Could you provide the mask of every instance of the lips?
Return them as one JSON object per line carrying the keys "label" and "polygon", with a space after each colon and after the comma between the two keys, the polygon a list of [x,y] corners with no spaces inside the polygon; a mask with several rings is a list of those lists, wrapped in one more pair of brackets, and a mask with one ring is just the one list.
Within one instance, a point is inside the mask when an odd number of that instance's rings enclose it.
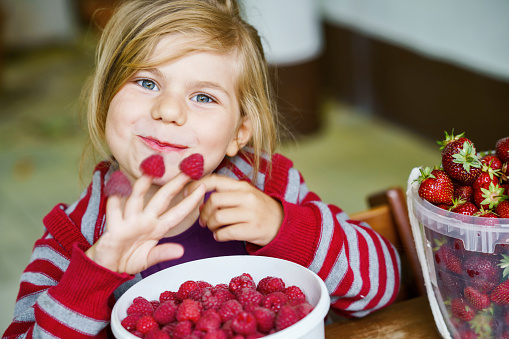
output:
{"label": "lips", "polygon": [[177,144],[169,143],[158,140],[151,137],[146,137],[140,136],[141,139],[151,148],[157,151],[162,152],[180,151],[185,150],[189,147],[188,146]]}

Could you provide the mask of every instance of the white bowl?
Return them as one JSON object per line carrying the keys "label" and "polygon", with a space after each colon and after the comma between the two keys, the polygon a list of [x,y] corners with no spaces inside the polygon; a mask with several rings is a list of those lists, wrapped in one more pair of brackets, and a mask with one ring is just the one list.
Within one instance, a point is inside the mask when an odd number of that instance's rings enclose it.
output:
{"label": "white bowl", "polygon": [[274,276],[279,277],[285,282],[286,286],[295,285],[301,288],[310,304],[314,307],[313,311],[297,323],[285,329],[265,337],[269,339],[319,339],[324,338],[324,319],[330,307],[330,297],[324,282],[316,274],[304,267],[289,261],[270,257],[243,255],[208,258],[189,262],[171,267],[156,273],[142,280],[133,286],[121,296],[114,306],[111,317],[111,328],[116,338],[135,339],[137,338],[122,327],[121,320],[127,316],[126,311],[134,298],[140,296],[144,297],[149,300],[158,300],[161,292],[168,290],[177,291],[179,286],[187,280],[205,281],[214,285],[221,283],[228,284],[232,278],[248,272],[257,283],[262,279],[268,276]]}

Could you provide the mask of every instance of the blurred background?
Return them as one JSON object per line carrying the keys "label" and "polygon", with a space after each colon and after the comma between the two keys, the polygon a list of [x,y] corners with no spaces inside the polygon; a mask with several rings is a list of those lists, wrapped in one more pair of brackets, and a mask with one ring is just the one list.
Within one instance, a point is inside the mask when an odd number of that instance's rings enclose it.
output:
{"label": "blurred background", "polygon": [[[433,166],[440,162],[436,140],[442,140],[445,131],[465,132],[480,150],[492,149],[496,140],[509,134],[509,2],[501,0],[482,2],[471,0],[414,0],[242,0],[246,18],[260,31],[275,78],[282,117],[292,137],[285,136],[278,151],[290,157],[303,175],[311,189],[319,194],[324,201],[338,205],[350,214],[365,209],[367,195],[392,186],[405,186],[411,168],[422,165]],[[85,169],[83,183],[79,179],[80,156],[87,135],[78,114],[81,88],[93,70],[95,46],[102,27],[107,21],[116,0],[0,0],[0,287],[0,329],[2,333],[11,321],[20,275],[28,261],[34,241],[43,234],[42,218],[58,202],[74,202],[90,178],[90,168]]]}

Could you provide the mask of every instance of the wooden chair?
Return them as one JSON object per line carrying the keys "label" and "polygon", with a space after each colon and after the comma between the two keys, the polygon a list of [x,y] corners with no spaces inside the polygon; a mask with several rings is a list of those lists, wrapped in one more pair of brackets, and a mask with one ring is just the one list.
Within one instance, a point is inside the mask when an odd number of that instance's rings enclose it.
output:
{"label": "wooden chair", "polygon": [[394,245],[400,254],[401,262],[401,286],[399,295],[395,301],[400,301],[427,294],[426,293],[423,276],[413,239],[406,201],[406,196],[402,189],[398,187],[394,187],[368,196],[367,201],[370,209],[349,215],[353,219],[367,222],[370,226]]}

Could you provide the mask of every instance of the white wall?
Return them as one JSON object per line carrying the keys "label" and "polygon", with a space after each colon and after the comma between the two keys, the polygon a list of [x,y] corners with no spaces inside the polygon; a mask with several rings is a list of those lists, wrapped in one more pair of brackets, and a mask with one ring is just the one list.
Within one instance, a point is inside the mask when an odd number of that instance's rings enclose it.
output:
{"label": "white wall", "polygon": [[397,44],[434,58],[443,59],[496,78],[509,80],[509,0],[318,0],[325,21],[332,23],[336,23],[350,27],[371,36]]}
{"label": "white wall", "polygon": [[73,11],[71,0],[0,0],[0,4],[5,12],[5,20],[3,34],[4,43],[9,47],[28,47],[48,43],[69,41],[76,37],[76,15]]}
{"label": "white wall", "polygon": [[257,29],[261,37],[268,62],[272,64],[276,64],[280,66],[301,63],[317,57],[322,50],[323,42],[321,27],[320,4],[315,0],[241,0],[246,20]]}

